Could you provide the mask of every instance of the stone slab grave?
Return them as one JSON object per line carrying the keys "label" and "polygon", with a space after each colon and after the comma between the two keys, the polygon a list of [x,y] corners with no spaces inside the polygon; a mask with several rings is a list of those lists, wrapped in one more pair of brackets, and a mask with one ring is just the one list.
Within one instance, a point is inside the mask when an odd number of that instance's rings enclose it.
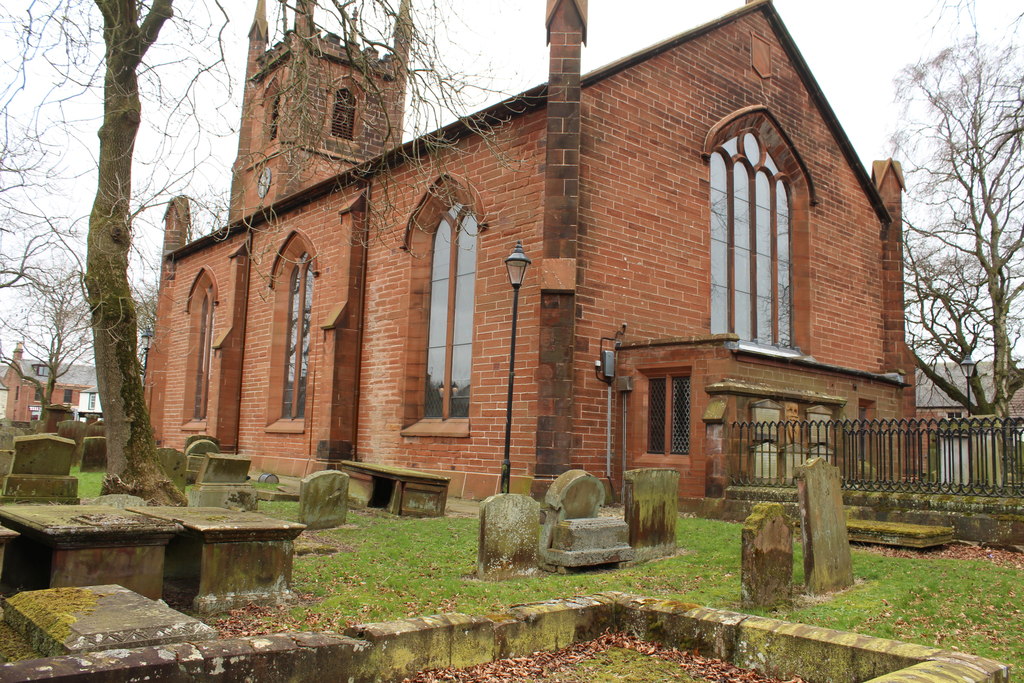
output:
{"label": "stone slab grave", "polygon": [[84,587],[67,587],[23,592],[3,601],[3,621],[41,656],[48,657],[121,648],[129,648],[183,642],[201,642],[217,638],[216,630],[196,619],[171,609],[164,603],[152,600],[118,585],[99,585]]}
{"label": "stone slab grave", "polygon": [[792,590],[793,556],[793,541],[792,522],[785,515],[783,506],[778,503],[761,503],[755,506],[750,516],[745,520],[741,535],[741,601],[744,607],[771,607],[789,602]]}
{"label": "stone slab grave", "polygon": [[290,588],[293,556],[293,540],[305,529],[305,525],[280,520],[249,512],[227,510],[222,508],[140,507],[128,510],[168,523],[180,525],[180,531],[168,544],[164,576],[169,590],[179,591],[186,600],[191,599],[194,610],[205,612],[231,609],[248,603],[273,604],[292,600],[293,594]]}
{"label": "stone slab grave", "polygon": [[189,506],[198,508],[217,507],[246,511],[256,511],[258,504],[258,499],[255,487],[247,478],[251,460],[247,457],[238,455],[210,453],[205,456],[197,476],[196,483],[188,492]]}
{"label": "stone slab grave", "polygon": [[349,475],[343,472],[328,470],[313,473],[303,478],[300,483],[299,506],[299,522],[306,525],[307,529],[322,529],[335,527],[345,524],[347,515],[348,505]]}
{"label": "stone slab grave", "polygon": [[362,507],[379,508],[396,515],[425,517],[444,516],[450,478],[410,469],[365,462],[341,461],[338,468],[351,476],[349,494],[352,504]]}
{"label": "stone slab grave", "polygon": [[924,548],[940,546],[952,542],[954,531],[952,527],[849,519],[846,524],[849,541],[854,542],[888,545],[901,547]]}
{"label": "stone slab grave", "polygon": [[4,560],[2,583],[10,589],[32,590],[66,586],[83,586],[115,583],[154,599],[161,598],[165,547],[179,529],[176,523],[102,505],[10,505],[0,507],[0,524],[21,534],[9,544]]}
{"label": "stone slab grave", "polygon": [[0,481],[0,504],[15,503],[78,503],[78,479],[70,475],[75,449],[75,441],[51,434],[40,434],[14,437],[14,456],[8,472]]}
{"label": "stone slab grave", "polygon": [[106,471],[107,463],[107,445],[106,438],[102,436],[88,436],[83,439],[81,449],[81,471],[86,472],[102,472]]}
{"label": "stone slab grave", "polygon": [[539,547],[540,565],[544,570],[561,572],[602,565],[615,565],[633,560],[636,554],[628,544],[628,528],[624,520],[607,517],[598,517],[599,508],[604,504],[605,492],[602,481],[582,470],[569,470],[558,477],[550,486],[544,497],[543,522]]}
{"label": "stone slab grave", "polygon": [[184,452],[187,458],[186,483],[190,485],[196,483],[198,474],[206,455],[210,453],[219,453],[221,449],[219,442],[215,438],[205,435],[192,435],[186,440],[186,444]]}
{"label": "stone slab grave", "polygon": [[623,492],[624,514],[629,531],[628,542],[636,554],[636,559],[642,561],[673,554],[676,549],[676,531],[678,516],[679,474],[677,470],[665,468],[646,468],[627,471],[624,476]]}
{"label": "stone slab grave", "polygon": [[181,451],[171,448],[157,448],[157,458],[164,472],[170,481],[180,490],[184,491],[186,486],[187,467],[188,461],[187,456]]}
{"label": "stone slab grave", "polygon": [[477,578],[499,580],[536,573],[538,566],[538,544],[540,503],[528,496],[517,494],[498,494],[487,498],[480,503],[479,518],[477,568]]}
{"label": "stone slab grave", "polygon": [[808,593],[817,595],[844,589],[853,585],[852,562],[842,498],[840,473],[837,468],[821,458],[813,458],[796,468],[796,476],[803,548],[805,582]]}

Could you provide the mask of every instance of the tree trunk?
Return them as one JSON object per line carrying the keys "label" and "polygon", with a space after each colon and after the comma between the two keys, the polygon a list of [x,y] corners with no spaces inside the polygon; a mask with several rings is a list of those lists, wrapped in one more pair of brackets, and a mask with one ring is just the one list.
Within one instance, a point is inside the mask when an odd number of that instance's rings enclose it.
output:
{"label": "tree trunk", "polygon": [[[132,233],[130,210],[134,146],[142,117],[136,70],[146,49],[155,39],[164,20],[170,16],[170,2],[155,3],[141,30],[137,23],[137,8],[133,0],[95,0],[104,16],[106,53],[103,122],[99,132],[100,142],[98,188],[89,220],[86,284],[91,311],[98,385],[104,409],[108,462],[103,493],[129,493],[160,504],[182,505],[186,502],[182,493],[169,480],[157,461],[154,437],[145,400],[137,351],[137,319],[127,272]],[[153,27],[150,22],[159,6],[166,12]]]}

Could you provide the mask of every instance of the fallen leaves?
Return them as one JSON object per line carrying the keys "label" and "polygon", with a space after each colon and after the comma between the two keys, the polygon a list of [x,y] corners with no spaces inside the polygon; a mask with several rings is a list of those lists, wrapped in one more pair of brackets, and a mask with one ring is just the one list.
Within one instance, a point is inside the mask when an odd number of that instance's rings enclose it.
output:
{"label": "fallen leaves", "polygon": [[[692,677],[722,683],[780,683],[779,679],[767,677],[753,670],[741,669],[719,659],[709,658],[652,643],[621,633],[605,633],[597,639],[572,645],[557,651],[539,652],[530,656],[498,660],[462,669],[447,668],[425,671],[413,678],[408,678],[402,683],[500,683],[508,681],[556,681],[559,673],[568,671],[610,648],[619,648],[633,650],[641,654],[676,663]],[[785,683],[803,683],[802,679],[795,678]]]}

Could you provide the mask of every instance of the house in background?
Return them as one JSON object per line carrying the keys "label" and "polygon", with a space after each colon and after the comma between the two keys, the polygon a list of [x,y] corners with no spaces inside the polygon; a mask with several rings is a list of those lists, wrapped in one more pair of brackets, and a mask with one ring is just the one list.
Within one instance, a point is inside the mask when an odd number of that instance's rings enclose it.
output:
{"label": "house in background", "polygon": [[[12,366],[8,366],[3,377],[3,382],[8,388],[8,398],[5,415],[6,419],[14,421],[28,421],[38,419],[42,409],[37,387],[31,382],[22,378],[13,366],[15,363],[20,368],[22,375],[31,376],[45,384],[49,370],[47,365],[31,359],[24,359],[24,351],[21,344],[18,344],[12,357]],[[102,416],[96,385],[95,366],[83,364],[73,364],[61,370],[49,403],[68,405],[77,420],[81,412],[80,403],[89,404],[88,396],[92,393],[94,409],[87,412],[89,416],[98,418]]]}
{"label": "house in background", "polygon": [[[949,396],[929,379],[921,370],[917,368],[915,383],[917,410],[917,417],[925,419],[945,419],[967,417],[967,411],[964,405]],[[965,377],[959,365],[951,362],[936,364],[937,371],[961,391],[965,391],[966,385]],[[978,362],[975,371],[990,396],[992,391],[991,378],[992,362]],[[1009,404],[1008,418],[1024,418],[1024,391],[1018,391]]]}
{"label": "house in background", "polygon": [[756,0],[718,19],[582,76],[579,57],[588,24],[585,1],[547,0],[550,81],[437,132],[448,145],[431,151],[423,138],[395,148],[387,120],[401,129],[404,45],[372,65],[379,82],[366,89],[348,56],[376,54],[317,30],[312,2],[299,4],[295,25],[278,45],[267,45],[267,21],[258,11],[252,26],[229,226],[186,245],[189,210],[185,197],[169,203],[155,337],[149,356],[147,396],[160,445],[181,448],[191,434],[209,433],[265,471],[301,475],[350,459],[418,468],[452,477],[452,495],[481,498],[498,490],[504,449],[512,295],[504,261],[518,240],[532,260],[520,293],[511,444],[512,491],[543,492],[556,475],[575,467],[606,477],[617,491],[625,468],[666,467],[679,470],[681,496],[721,496],[734,463],[722,430],[733,421],[914,416],[913,363],[904,344],[901,201],[904,181],[898,163],[886,159],[865,170],[771,1]]}

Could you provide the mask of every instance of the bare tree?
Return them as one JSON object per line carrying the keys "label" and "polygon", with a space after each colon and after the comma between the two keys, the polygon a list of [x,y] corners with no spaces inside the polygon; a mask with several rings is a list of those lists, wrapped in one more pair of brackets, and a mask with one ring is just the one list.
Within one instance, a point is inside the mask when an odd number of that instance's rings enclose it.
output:
{"label": "bare tree", "polygon": [[11,356],[0,355],[0,362],[9,367],[19,379],[34,386],[44,412],[56,387],[77,362],[90,355],[92,345],[89,310],[84,299],[81,274],[76,271],[63,271],[48,269],[37,274],[22,294],[17,306],[0,319],[7,335],[19,339],[23,350],[23,361],[19,362]]}
{"label": "bare tree", "polygon": [[951,397],[967,406],[966,393],[936,367],[944,362],[959,363],[965,356],[992,357],[992,382],[971,381],[971,411],[1006,416],[1011,398],[1024,384],[1019,348],[1024,317],[1024,65],[1016,47],[994,48],[970,39],[947,49],[932,58],[906,68],[898,80],[898,96],[905,106],[906,120],[895,141],[899,153],[907,160],[909,196],[906,255],[907,299],[910,345],[924,374]]}

